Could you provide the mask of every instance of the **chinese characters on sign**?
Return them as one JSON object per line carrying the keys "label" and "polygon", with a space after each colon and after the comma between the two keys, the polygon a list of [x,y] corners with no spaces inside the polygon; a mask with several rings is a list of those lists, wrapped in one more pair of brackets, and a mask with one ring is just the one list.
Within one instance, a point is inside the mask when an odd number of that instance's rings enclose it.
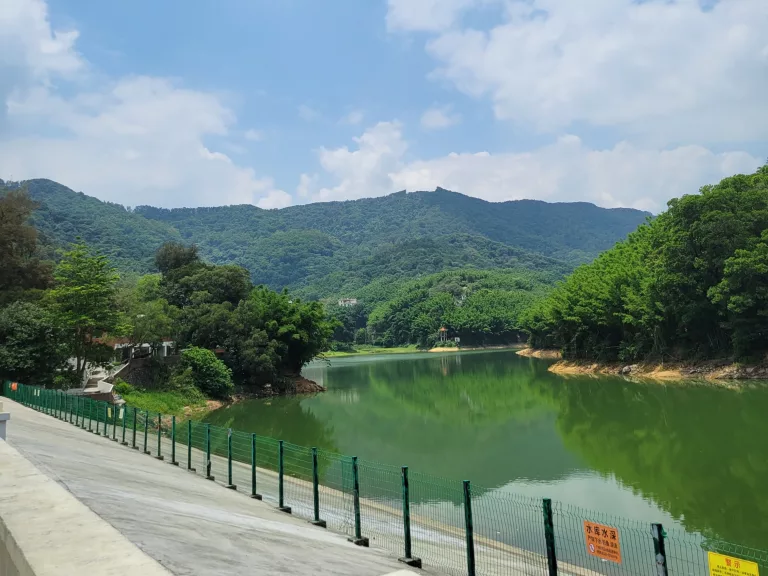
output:
{"label": "chinese characters on sign", "polygon": [[708,556],[709,572],[710,576],[759,576],[759,569],[756,563],[711,552],[708,552]]}
{"label": "chinese characters on sign", "polygon": [[587,551],[590,555],[598,557],[605,560],[621,563],[621,554],[619,530],[617,528],[588,521],[584,521],[584,533]]}

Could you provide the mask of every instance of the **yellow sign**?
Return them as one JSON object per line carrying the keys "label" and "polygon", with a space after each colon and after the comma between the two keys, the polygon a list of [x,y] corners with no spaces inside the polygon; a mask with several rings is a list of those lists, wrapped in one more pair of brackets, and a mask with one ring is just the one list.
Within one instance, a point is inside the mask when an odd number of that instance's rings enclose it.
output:
{"label": "yellow sign", "polygon": [[588,521],[584,521],[583,526],[587,551],[590,555],[621,564],[620,534],[617,528]]}
{"label": "yellow sign", "polygon": [[756,563],[733,557],[727,556],[712,552],[708,552],[708,556],[709,572],[710,576],[759,576],[759,569]]}

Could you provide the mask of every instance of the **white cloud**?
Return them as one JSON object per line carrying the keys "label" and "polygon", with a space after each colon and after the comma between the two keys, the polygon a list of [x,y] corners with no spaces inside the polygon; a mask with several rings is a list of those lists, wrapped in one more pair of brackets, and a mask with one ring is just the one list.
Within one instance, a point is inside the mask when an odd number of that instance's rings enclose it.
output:
{"label": "white cloud", "polygon": [[[768,85],[768,3],[763,0],[721,0],[705,10],[698,0],[582,0],[485,0],[391,0],[388,18],[390,28],[437,31],[426,49],[439,63],[435,76],[447,80],[469,95],[490,98],[497,117],[532,126],[540,130],[558,132],[576,124],[615,127],[627,135],[642,135],[645,141],[663,145],[670,143],[763,140],[768,133],[768,110],[764,103]],[[486,29],[461,28],[457,19],[462,9],[492,2],[505,9],[505,21]]]}
{"label": "white cloud", "polygon": [[303,104],[298,107],[298,113],[300,118],[308,122],[312,122],[319,119],[322,115],[320,113],[308,105]]}
{"label": "white cloud", "polygon": [[422,127],[429,130],[434,130],[446,128],[459,123],[461,120],[461,116],[452,112],[451,106],[444,106],[442,107],[434,107],[427,110],[422,114],[420,121]]}
{"label": "white cloud", "polygon": [[343,123],[353,125],[357,125],[363,121],[364,117],[363,111],[355,110],[345,116],[341,121]]}
{"label": "white cloud", "polygon": [[[205,141],[209,136],[227,136],[237,119],[216,94],[187,89],[167,79],[142,76],[124,77],[105,82],[97,75],[88,71],[88,64],[75,50],[76,30],[63,33],[51,30],[45,4],[39,0],[6,0],[0,4],[0,80],[0,96],[4,105],[5,124],[0,124],[0,177],[19,179],[47,177],[101,198],[129,205],[190,206],[236,203],[257,203],[262,196],[278,198],[271,179],[257,176],[251,168],[238,166],[227,155],[207,148]],[[56,89],[63,80],[68,96]]]}
{"label": "white cloud", "polygon": [[244,138],[249,141],[259,141],[263,140],[264,136],[263,132],[253,129],[248,129],[244,134]]}
{"label": "white cloud", "polygon": [[340,200],[383,195],[393,191],[390,173],[397,170],[400,166],[401,158],[408,147],[402,138],[401,127],[398,122],[381,122],[366,131],[362,136],[354,139],[357,144],[357,150],[350,150],[346,147],[330,150],[322,147],[319,152],[320,164],[329,175],[337,181],[337,185],[330,188],[324,187],[312,196],[312,200]]}
{"label": "white cloud", "polygon": [[549,146],[523,153],[456,153],[429,160],[408,161],[405,157],[407,147],[398,124],[383,122],[369,129],[357,140],[357,149],[320,150],[320,163],[336,184],[319,190],[312,196],[315,201],[380,196],[399,190],[432,190],[439,186],[491,201],[504,201],[524,198],[551,201],[588,201],[604,207],[627,206],[657,212],[663,209],[670,198],[697,191],[701,185],[716,182],[735,173],[753,171],[763,162],[743,152],[715,153],[701,146],[685,146],[662,150],[640,148],[625,142],[604,150],[589,149],[577,136],[564,136]]}
{"label": "white cloud", "polygon": [[472,6],[478,4],[479,0],[388,0],[387,26],[389,30],[405,30],[438,31],[452,26],[462,12]]}
{"label": "white cloud", "polygon": [[282,190],[271,190],[267,195],[267,196],[258,201],[257,206],[266,209],[272,209],[283,208],[291,205],[293,202],[291,195]]}
{"label": "white cloud", "polygon": [[297,195],[299,199],[303,200],[310,199],[312,192],[317,185],[319,179],[317,175],[301,174],[299,183],[296,190]]}

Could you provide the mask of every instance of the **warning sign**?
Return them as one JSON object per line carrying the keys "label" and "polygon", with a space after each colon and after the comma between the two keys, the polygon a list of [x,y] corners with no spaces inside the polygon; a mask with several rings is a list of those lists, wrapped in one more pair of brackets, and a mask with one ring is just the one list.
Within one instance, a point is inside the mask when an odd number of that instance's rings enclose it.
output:
{"label": "warning sign", "polygon": [[617,528],[588,521],[584,521],[584,533],[587,551],[590,555],[621,564],[620,534]]}
{"label": "warning sign", "polygon": [[709,572],[710,576],[759,576],[759,569],[756,563],[711,552],[708,552],[708,556]]}

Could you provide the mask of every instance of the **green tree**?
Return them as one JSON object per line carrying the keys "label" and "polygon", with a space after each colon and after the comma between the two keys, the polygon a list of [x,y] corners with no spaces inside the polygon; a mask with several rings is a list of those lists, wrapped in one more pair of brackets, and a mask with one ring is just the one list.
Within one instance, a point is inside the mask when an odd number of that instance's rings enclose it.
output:
{"label": "green tree", "polygon": [[48,386],[52,384],[56,373],[66,368],[67,360],[66,347],[62,345],[61,332],[49,312],[37,304],[28,302],[17,301],[0,310],[0,372],[3,376],[29,384]]}
{"label": "green tree", "polygon": [[205,394],[211,397],[225,399],[229,397],[233,391],[232,372],[211,350],[197,347],[192,347],[182,351],[181,358],[177,370],[178,374],[190,373],[197,388]]}
{"label": "green tree", "polygon": [[286,292],[278,293],[264,287],[256,287],[247,300],[242,301],[233,314],[232,329],[227,346],[229,356],[236,374],[246,383],[257,385],[267,382],[282,385],[285,376],[297,377],[303,366],[326,349],[335,323],[327,318],[322,304],[315,302],[303,302],[289,296]]}
{"label": "green tree", "polygon": [[547,297],[525,314],[523,322],[532,345],[561,348],[566,357],[601,361],[659,359],[689,360],[728,357],[761,356],[768,348],[768,296],[764,287],[768,277],[768,164],[752,174],[729,177],[714,186],[703,186],[699,193],[671,200],[666,211],[589,264],[579,268]]}
{"label": "green tree", "polygon": [[36,228],[28,223],[33,211],[39,206],[29,196],[25,190],[10,190],[0,187],[0,304],[19,298],[24,290],[47,288],[51,282],[51,264],[41,259],[38,243],[38,234]]}
{"label": "green tree", "polygon": [[127,332],[129,328],[122,314],[118,309],[116,300],[118,275],[105,256],[93,254],[87,246],[81,243],[65,254],[55,270],[55,285],[46,296],[53,312],[55,321],[62,329],[68,352],[75,361],[75,372],[82,382],[88,364],[104,362],[108,358],[109,349],[99,341],[107,334],[118,335]]}
{"label": "green tree", "polygon": [[155,265],[160,272],[165,275],[174,270],[196,263],[200,261],[197,247],[193,245],[189,246],[176,242],[165,242],[157,251],[155,257]]}
{"label": "green tree", "polygon": [[178,330],[176,321],[179,315],[179,311],[162,298],[147,302],[140,302],[133,308],[130,320],[133,328],[130,334],[131,341],[133,345],[149,344],[153,352],[165,341],[177,339]]}

